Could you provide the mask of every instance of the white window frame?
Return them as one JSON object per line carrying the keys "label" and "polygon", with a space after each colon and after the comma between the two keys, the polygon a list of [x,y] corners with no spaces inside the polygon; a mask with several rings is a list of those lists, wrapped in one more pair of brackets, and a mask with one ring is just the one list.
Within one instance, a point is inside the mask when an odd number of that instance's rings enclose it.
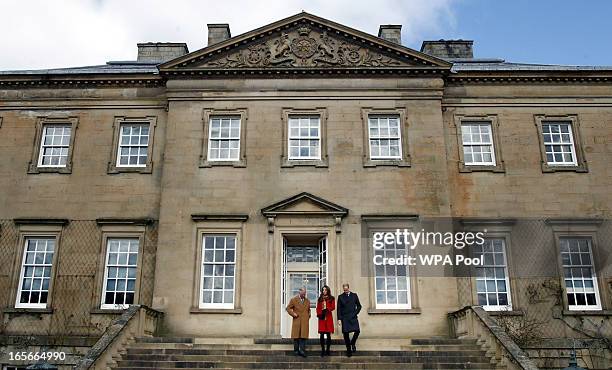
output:
{"label": "white window frame", "polygon": [[[232,116],[222,116],[212,115],[209,120],[208,145],[207,160],[213,162],[237,162],[241,160],[241,138],[242,122],[240,115]],[[211,154],[213,149],[212,144],[213,141],[221,142],[226,141],[230,142],[235,141],[239,142],[237,148],[232,148],[236,150],[236,157],[222,158],[213,158]],[[214,120],[219,120],[220,124],[220,131],[223,120],[229,120],[230,126],[230,136],[226,138],[220,136],[222,132],[219,132],[219,137],[215,138],[212,137],[212,124]],[[236,136],[231,135],[231,124],[235,119],[238,123],[238,132]]]}
{"label": "white window frame", "polygon": [[[199,246],[201,249],[200,272],[200,279],[198,308],[202,309],[233,309],[236,307],[237,289],[237,263],[239,243],[238,233],[203,233],[201,237],[201,245]],[[224,264],[222,265],[232,264],[225,261],[225,252],[223,262],[220,263],[214,260],[215,258],[213,253],[213,262],[205,262],[206,253],[205,244],[207,236],[212,238],[221,237],[225,238],[230,237],[234,237],[234,257],[233,261],[234,269],[233,279],[232,298],[232,303],[204,303],[204,294],[205,286],[204,281],[206,276],[204,271],[206,263],[214,265],[219,264]],[[211,290],[214,298],[214,292],[220,288],[214,289],[214,279],[213,282],[213,287],[206,290]],[[225,279],[229,277],[224,272],[223,279],[223,284],[225,287]],[[224,286],[221,290],[224,296],[226,290]],[[213,269],[213,275],[209,277],[214,277],[214,266]],[[223,252],[227,250],[224,246]]]}
{"label": "white window frame", "polygon": [[[151,154],[149,148],[150,148],[151,132],[151,122],[124,122],[120,123],[119,128],[117,148],[116,165],[117,168],[146,168],[149,161],[149,157]],[[122,145],[123,131],[124,126],[135,126],[148,127],[147,144],[140,144],[140,143],[133,145],[131,143],[127,145]],[[122,147],[127,147],[129,148],[134,147],[143,148],[143,147],[147,149],[147,156],[144,164],[121,164],[121,151]],[[128,160],[130,157],[128,154]],[[138,159],[140,156],[138,154]]]}
{"label": "white window frame", "polygon": [[[68,122],[66,123],[44,123],[42,127],[41,138],[40,142],[39,155],[37,166],[43,168],[66,168],[70,159],[70,152],[71,138],[73,133],[72,130],[72,123]],[[55,145],[53,144],[49,145],[45,145],[45,139],[47,136],[47,129],[52,127],[56,128],[61,127],[70,131],[68,137],[68,145]],[[43,164],[43,161],[45,148],[55,148],[66,149],[66,156],[65,154],[66,162],[63,164],[54,165],[52,164]],[[66,135],[62,135],[63,138]]]}
{"label": "white window frame", "polygon": [[[322,122],[320,114],[289,114],[287,122],[287,157],[289,161],[298,161],[302,160],[307,161],[321,161],[321,146],[323,145],[321,132],[322,130]],[[310,136],[310,124],[309,127],[309,132],[308,136],[302,137],[300,133],[298,136],[293,136],[291,133],[291,123],[304,118],[308,118],[310,123],[313,118],[316,118],[318,123],[318,134],[316,137]],[[318,140],[317,152],[317,156],[293,156],[291,153],[291,140]],[[300,127],[298,123],[298,132]]]}
{"label": "white window frame", "polygon": [[[484,121],[473,121],[465,120],[460,123],[461,139],[463,155],[464,163],[465,166],[496,166],[495,149],[494,145],[493,132],[493,127],[492,122]],[[474,161],[468,162],[465,159],[465,147],[473,147],[475,146],[490,146],[491,161],[482,161],[478,162]],[[463,137],[464,133],[463,130],[464,126],[479,126],[479,137],[482,139],[482,132],[480,126],[488,126],[489,130],[489,142],[479,141],[466,143]],[[471,128],[470,129],[470,136],[472,135]],[[472,160],[473,158],[473,152],[472,153]]]}
{"label": "white window frame", "polygon": [[[392,266],[387,264],[388,265],[373,266],[374,270],[374,286],[373,284],[374,292],[374,303],[376,309],[385,310],[385,309],[394,310],[402,309],[400,310],[412,309],[411,284],[410,266],[406,265],[404,266],[406,270],[406,275],[401,277],[406,278],[406,289],[407,303],[379,303],[378,300],[378,292],[382,291],[386,293],[392,290],[387,290],[386,286],[388,278],[392,276],[386,276],[386,271],[387,267],[392,267],[397,271],[397,265]],[[385,288],[381,290],[377,288],[377,278],[384,278]],[[378,276],[376,268],[381,267],[385,270],[385,276]],[[396,277],[396,288],[395,290],[396,294],[400,291],[397,287],[398,287],[399,276],[396,274],[391,277]],[[404,245],[404,254],[409,254],[409,249]],[[375,256],[379,250],[375,249],[372,244],[372,249]],[[374,232],[387,232],[384,230],[377,230]],[[397,244],[395,250],[401,250]],[[373,232],[371,236],[372,243],[373,243]],[[398,302],[399,302],[399,295],[397,295]],[[397,257],[397,253],[392,257]]]}
{"label": "white window frame", "polygon": [[[602,309],[600,292],[599,290],[593,255],[593,246],[592,239],[587,237],[573,236],[564,236],[559,238],[561,259],[562,263],[562,274],[564,290],[566,297],[568,308],[571,311],[597,311]],[[596,305],[570,305],[567,299],[567,295],[574,292],[574,288],[568,288],[565,281],[566,281],[565,270],[566,267],[570,268],[582,268],[587,267],[591,269],[591,277],[593,284],[593,288],[596,300]],[[589,255],[591,263],[590,265],[567,265],[563,263],[563,252],[561,243],[565,240],[586,240],[589,251]],[[572,283],[578,279],[571,277]],[[582,280],[582,289],[584,289],[584,280]]]}
{"label": "white window frame", "polygon": [[[128,240],[137,242],[136,261],[136,265],[119,265],[118,262],[112,266],[118,268],[119,266],[127,268],[135,268],[134,281],[134,299],[132,304],[136,304],[137,300],[138,278],[139,273],[138,264],[142,251],[140,238],[136,237],[107,237],[106,242],[105,263],[103,273],[103,281],[101,298],[100,303],[100,309],[126,309],[131,305],[127,304],[105,304],[105,298],[107,291],[107,285],[109,264],[110,252],[110,243],[113,241],[121,241]],[[127,287],[127,280],[126,283],[126,287],[123,292],[124,294],[128,292]],[[130,252],[128,252],[128,262],[129,260],[129,256]],[[118,281],[115,278],[115,283]],[[117,293],[117,290],[113,291]]]}
{"label": "white window frame", "polygon": [[[34,235],[30,236],[26,236],[24,239],[22,256],[19,277],[19,282],[15,304],[15,308],[28,308],[43,309],[47,308],[50,298],[51,286],[53,278],[53,265],[57,251],[57,237],[52,235]],[[25,267],[28,245],[30,240],[54,240],[54,249],[51,264],[33,264],[36,266],[45,266],[50,268],[49,285],[47,289],[47,299],[46,303],[20,303],[24,276],[26,265]]]}
{"label": "white window frame", "polygon": [[[505,285],[506,285],[507,305],[481,305],[487,311],[512,311],[512,302],[511,289],[509,276],[506,239],[502,237],[492,237],[490,238],[484,238],[488,241],[500,240],[502,243],[502,249],[504,262],[503,266],[496,264],[494,259],[493,265],[488,265],[484,264],[481,266],[475,266],[475,270],[490,268],[503,268]],[[476,280],[476,294],[477,304],[481,304],[478,300],[478,293],[490,294],[489,293],[486,288],[487,281],[491,281],[491,279],[487,279],[487,277],[479,277],[477,273],[475,280]],[[484,281],[485,285],[485,292],[480,292],[478,289],[478,281]],[[494,278],[496,286],[495,295],[499,303],[499,292],[497,289],[497,281],[502,279]],[[490,253],[498,253],[494,251]],[[491,244],[492,248],[493,244]]]}
{"label": "white window frame", "polygon": [[[573,132],[572,122],[568,121],[542,121],[542,140],[544,147],[544,152],[546,163],[550,166],[576,166],[578,165],[576,153],[576,150]],[[570,162],[565,161],[557,162],[554,157],[554,151],[553,154],[553,160],[552,162],[548,160],[548,152],[546,149],[547,146],[567,146],[568,144],[570,147],[570,153],[572,156],[572,161]],[[559,132],[554,134],[558,134],[560,136],[560,140],[562,140],[562,134],[569,134],[569,142],[565,142],[561,141],[556,143],[552,141],[547,142],[545,139],[545,135],[550,135],[552,139],[552,131],[548,133],[544,133],[544,127],[553,125],[557,125],[559,128]],[[568,126],[568,133],[561,133],[561,126]],[[566,153],[565,151],[560,153]]]}
{"label": "white window frame", "polygon": [[[367,127],[368,131],[368,152],[370,160],[376,161],[385,160],[400,160],[403,158],[402,147],[402,122],[400,114],[369,114]],[[380,136],[380,134],[376,137],[372,137],[371,132],[371,124],[373,119],[377,119],[379,126],[380,131],[380,118],[386,119],[388,124],[390,118],[394,118],[397,123],[397,137],[392,137],[390,133],[385,137]],[[394,155],[384,156],[383,155],[375,156],[372,155],[372,140],[398,140],[398,147],[399,151],[398,155]],[[389,128],[389,125],[386,126]]]}

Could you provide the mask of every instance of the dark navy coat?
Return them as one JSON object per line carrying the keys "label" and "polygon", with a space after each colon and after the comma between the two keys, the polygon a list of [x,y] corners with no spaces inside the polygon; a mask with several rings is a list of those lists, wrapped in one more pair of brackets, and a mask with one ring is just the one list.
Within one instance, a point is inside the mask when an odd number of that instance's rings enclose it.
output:
{"label": "dark navy coat", "polygon": [[342,321],[342,332],[355,332],[360,330],[358,319],[358,315],[362,307],[356,293],[349,292],[349,294],[343,293],[338,296],[336,305],[337,319]]}

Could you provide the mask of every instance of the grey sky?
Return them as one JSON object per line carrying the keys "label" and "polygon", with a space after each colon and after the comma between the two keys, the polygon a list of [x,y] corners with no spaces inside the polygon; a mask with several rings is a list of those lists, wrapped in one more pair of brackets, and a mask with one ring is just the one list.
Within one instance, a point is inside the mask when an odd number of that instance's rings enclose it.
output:
{"label": "grey sky", "polygon": [[3,16],[0,25],[0,70],[51,68],[103,64],[110,60],[134,60],[136,56],[136,42],[186,42],[191,52],[206,46],[206,23],[228,23],[234,36],[305,10],[314,14],[373,34],[377,33],[379,24],[403,24],[403,44],[420,45],[423,35],[453,27],[455,23],[450,0],[413,1],[409,0],[378,0],[374,1],[356,0],[310,0],[250,1],[240,0],[210,1],[181,0],[167,1],[92,0],[74,1],[66,0],[48,1],[0,1],[0,12]]}

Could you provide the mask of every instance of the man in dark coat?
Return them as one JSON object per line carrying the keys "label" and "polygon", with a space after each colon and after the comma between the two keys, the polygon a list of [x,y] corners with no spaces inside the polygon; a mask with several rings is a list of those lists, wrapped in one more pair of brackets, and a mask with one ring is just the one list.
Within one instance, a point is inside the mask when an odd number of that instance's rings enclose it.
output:
{"label": "man in dark coat", "polygon": [[[344,340],[347,350],[347,356],[351,357],[352,353],[356,351],[356,344],[360,331],[358,319],[358,315],[362,307],[357,294],[349,290],[349,284],[345,283],[343,286],[343,293],[338,296],[337,303],[337,313],[338,323],[342,329]],[[349,337],[349,333],[354,332],[352,340]]]}

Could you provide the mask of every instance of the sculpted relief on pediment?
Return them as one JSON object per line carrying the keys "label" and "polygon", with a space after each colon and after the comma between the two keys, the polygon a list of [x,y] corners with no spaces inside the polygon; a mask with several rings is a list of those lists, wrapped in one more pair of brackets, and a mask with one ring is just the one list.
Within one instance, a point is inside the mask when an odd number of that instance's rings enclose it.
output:
{"label": "sculpted relief on pediment", "polygon": [[336,35],[332,36],[331,31],[320,30],[303,25],[291,30],[284,30],[274,37],[257,41],[236,51],[231,51],[226,55],[210,60],[199,66],[203,68],[280,68],[285,67],[310,68],[333,67],[382,67],[405,66],[410,64],[399,59],[392,58],[377,51]]}

